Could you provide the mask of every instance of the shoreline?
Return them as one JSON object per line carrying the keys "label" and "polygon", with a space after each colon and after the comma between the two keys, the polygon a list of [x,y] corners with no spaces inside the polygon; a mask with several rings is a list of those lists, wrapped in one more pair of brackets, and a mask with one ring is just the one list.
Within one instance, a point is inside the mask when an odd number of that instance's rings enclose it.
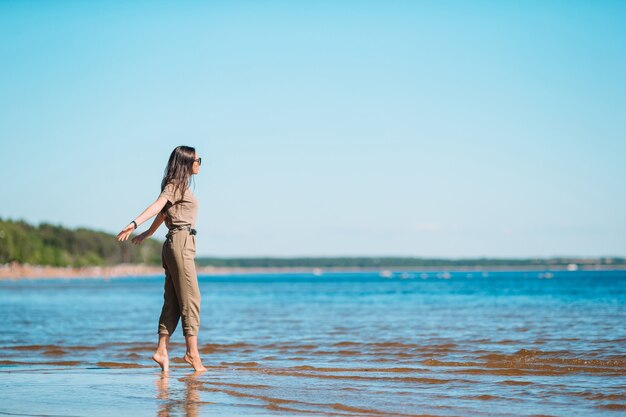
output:
{"label": "shoreline", "polygon": [[[513,265],[509,266],[501,265],[497,266],[445,266],[411,267],[332,267],[324,268],[312,267],[197,267],[197,275],[220,275],[273,274],[308,273],[315,275],[321,275],[326,272],[378,272],[382,275],[394,272],[463,272],[548,271],[566,271],[570,270],[567,265],[533,265],[525,266]],[[163,274],[163,268],[159,266],[153,266],[141,264],[122,264],[111,266],[68,267],[42,266],[38,265],[5,264],[0,266],[0,280],[42,279],[67,278],[114,278],[154,276]],[[626,265],[578,265],[576,271],[587,271],[626,270]]]}

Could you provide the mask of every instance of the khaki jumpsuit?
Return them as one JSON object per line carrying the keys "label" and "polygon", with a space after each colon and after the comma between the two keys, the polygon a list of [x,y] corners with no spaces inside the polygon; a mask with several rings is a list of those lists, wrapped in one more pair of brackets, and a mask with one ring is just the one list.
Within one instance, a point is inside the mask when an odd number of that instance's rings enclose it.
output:
{"label": "khaki jumpsuit", "polygon": [[198,204],[197,200],[189,188],[186,189],[182,198],[180,191],[175,194],[173,184],[168,184],[160,194],[169,200],[163,210],[166,216],[165,223],[169,230],[162,248],[162,265],[165,270],[164,301],[158,325],[158,334],[173,335],[180,319],[182,319],[183,336],[197,336],[200,324],[200,307],[201,299],[196,272],[194,259],[196,251],[195,243],[195,220]]}

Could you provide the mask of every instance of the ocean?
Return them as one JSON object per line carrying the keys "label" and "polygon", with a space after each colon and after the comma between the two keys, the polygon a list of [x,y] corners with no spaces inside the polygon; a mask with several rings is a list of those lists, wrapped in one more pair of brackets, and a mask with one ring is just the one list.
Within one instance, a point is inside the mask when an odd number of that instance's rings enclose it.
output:
{"label": "ocean", "polygon": [[163,298],[163,276],[107,279],[55,279],[0,281],[0,321],[6,325],[0,333],[0,415],[106,416],[110,415],[163,416],[185,415],[290,416],[614,416],[626,413],[626,271],[578,271],[464,272],[356,272],[352,273],[225,275],[199,277],[202,299],[199,347],[207,372],[197,375],[180,359],[185,350],[180,324],[172,339],[170,372],[165,377],[150,358],[156,346],[158,320]]}

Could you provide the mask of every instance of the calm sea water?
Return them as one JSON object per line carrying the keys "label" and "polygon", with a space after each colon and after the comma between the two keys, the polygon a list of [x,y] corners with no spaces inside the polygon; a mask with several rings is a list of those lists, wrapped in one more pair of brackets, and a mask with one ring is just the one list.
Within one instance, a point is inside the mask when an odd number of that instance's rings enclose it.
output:
{"label": "calm sea water", "polygon": [[[150,359],[155,347],[157,323],[162,301],[163,277],[110,279],[0,281],[0,319],[4,326],[0,334],[0,414],[41,415],[209,415],[404,416],[423,415],[446,416],[560,416],[619,415],[626,412],[626,271],[618,271],[534,272],[394,272],[390,278],[374,273],[343,273],[199,277],[202,296],[201,353],[208,372],[195,376],[181,359],[175,359],[166,378]],[[174,334],[170,358],[180,358],[185,353],[181,328]]]}

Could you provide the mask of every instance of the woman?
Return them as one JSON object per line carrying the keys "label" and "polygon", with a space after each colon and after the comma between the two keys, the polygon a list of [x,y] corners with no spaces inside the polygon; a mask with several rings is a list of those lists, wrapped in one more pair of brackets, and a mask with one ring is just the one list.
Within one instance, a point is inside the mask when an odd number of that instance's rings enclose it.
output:
{"label": "woman", "polygon": [[195,253],[195,220],[198,202],[189,187],[191,176],[199,173],[201,161],[193,147],[179,146],[171,152],[161,185],[161,192],[157,200],[146,209],[117,235],[118,241],[125,241],[139,225],[156,215],[149,229],[132,239],[132,243],[139,244],[152,235],[164,221],[169,230],[162,248],[162,264],[165,270],[164,301],[159,321],[158,330],[159,337],[157,349],[152,359],[159,364],[164,372],[169,371],[168,344],[180,318],[186,343],[186,352],[183,359],[193,367],[195,371],[207,371],[202,364],[197,345],[197,338],[200,321],[200,295],[194,261]]}

